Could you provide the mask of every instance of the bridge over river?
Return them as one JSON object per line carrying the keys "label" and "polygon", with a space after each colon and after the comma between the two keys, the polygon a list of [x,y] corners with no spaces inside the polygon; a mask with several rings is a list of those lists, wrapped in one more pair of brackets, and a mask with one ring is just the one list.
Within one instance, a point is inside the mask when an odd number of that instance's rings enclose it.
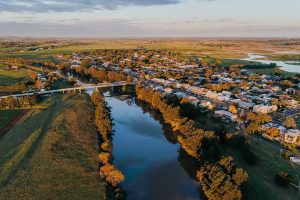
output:
{"label": "bridge over river", "polygon": [[77,87],[68,88],[52,90],[43,91],[26,93],[16,94],[5,96],[0,96],[0,99],[6,98],[10,96],[16,98],[22,97],[24,96],[41,95],[45,95],[57,93],[62,93],[75,92],[77,91],[82,92],[88,90],[102,88],[119,86],[130,85],[135,85],[139,82],[131,82],[129,83],[125,81],[120,81],[122,82],[106,83],[102,83],[95,85],[88,85]]}

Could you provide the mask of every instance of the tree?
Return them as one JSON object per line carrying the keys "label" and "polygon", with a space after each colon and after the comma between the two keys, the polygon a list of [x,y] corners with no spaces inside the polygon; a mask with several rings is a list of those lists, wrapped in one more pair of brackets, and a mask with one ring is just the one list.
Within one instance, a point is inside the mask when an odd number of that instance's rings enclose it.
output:
{"label": "tree", "polygon": [[226,157],[214,164],[205,164],[197,173],[197,177],[202,186],[203,191],[208,199],[213,200],[220,200],[224,199],[229,200],[241,200],[242,198],[241,186],[246,182],[248,178],[248,174],[242,169],[238,168],[234,165],[232,157]]}
{"label": "tree", "polygon": [[123,174],[112,165],[110,164],[106,164],[100,168],[100,176],[104,178],[109,183],[114,187],[117,187],[120,183],[124,181],[125,178]]}
{"label": "tree", "polygon": [[232,114],[236,114],[237,113],[237,109],[236,108],[232,103],[229,108],[229,112],[234,113]]}
{"label": "tree", "polygon": [[291,179],[290,175],[286,172],[278,172],[280,173],[276,174],[275,179],[276,184],[278,184],[280,186],[286,186],[290,183]]}
{"label": "tree", "polygon": [[275,67],[274,70],[275,75],[279,75],[277,76],[281,75],[282,71],[280,67]]}
{"label": "tree", "polygon": [[279,129],[275,127],[271,127],[271,128],[266,129],[265,133],[271,137],[275,138],[278,137],[278,136],[280,133]]}
{"label": "tree", "polygon": [[206,70],[205,75],[207,78],[211,77],[212,73],[213,75],[213,70],[210,68]]}
{"label": "tree", "polygon": [[254,133],[258,131],[259,129],[259,124],[256,122],[252,122],[247,126],[246,130],[251,133]]}
{"label": "tree", "polygon": [[293,87],[294,85],[291,81],[287,80],[284,80],[280,82],[281,85],[285,87]]}
{"label": "tree", "polygon": [[10,108],[15,108],[17,105],[16,100],[11,96],[9,96],[5,98],[6,106]]}
{"label": "tree", "polygon": [[104,165],[109,163],[110,159],[110,154],[106,152],[101,152],[98,157],[100,163],[104,164]]}
{"label": "tree", "polygon": [[294,118],[290,117],[287,117],[283,123],[283,125],[287,127],[288,128],[296,128],[297,124],[296,126],[296,120],[295,122]]}
{"label": "tree", "polygon": [[102,97],[99,92],[95,90],[92,94],[91,96],[91,100],[94,105],[98,105],[99,103],[103,101],[102,98]]}

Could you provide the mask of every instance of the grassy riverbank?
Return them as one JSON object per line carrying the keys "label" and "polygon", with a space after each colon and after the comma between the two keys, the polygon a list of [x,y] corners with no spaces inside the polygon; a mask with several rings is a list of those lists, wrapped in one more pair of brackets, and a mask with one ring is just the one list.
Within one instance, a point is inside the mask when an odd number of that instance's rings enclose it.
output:
{"label": "grassy riverbank", "polygon": [[31,114],[25,121],[14,128],[0,141],[0,150],[2,153],[0,160],[0,199],[106,199],[106,191],[103,182],[99,177],[98,160],[97,130],[91,121],[94,116],[94,111],[89,99],[86,95],[74,94],[76,95],[58,95],[48,99],[49,108],[41,110],[34,110]]}

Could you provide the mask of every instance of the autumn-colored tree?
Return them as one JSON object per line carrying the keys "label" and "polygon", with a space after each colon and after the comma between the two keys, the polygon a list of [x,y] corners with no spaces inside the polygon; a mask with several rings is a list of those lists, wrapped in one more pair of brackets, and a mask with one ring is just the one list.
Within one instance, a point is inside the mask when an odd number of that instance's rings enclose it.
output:
{"label": "autumn-colored tree", "polygon": [[207,78],[211,77],[212,73],[213,75],[213,70],[210,68],[206,70],[205,75]]}
{"label": "autumn-colored tree", "polygon": [[94,105],[97,105],[101,102],[103,102],[103,97],[102,96],[99,92],[95,90],[92,94],[91,96],[91,100]]}
{"label": "autumn-colored tree", "polygon": [[246,129],[248,131],[246,132],[254,133],[258,131],[259,129],[259,124],[257,122],[253,122],[249,124]]}
{"label": "autumn-colored tree", "polygon": [[109,183],[114,187],[117,187],[120,183],[124,181],[125,178],[123,174],[112,165],[110,164],[106,164],[100,168],[100,176],[102,177]]}
{"label": "autumn-colored tree", "polygon": [[286,126],[288,128],[296,128],[297,125],[295,119],[292,117],[288,117],[284,120],[283,125]]}
{"label": "autumn-colored tree", "polygon": [[104,165],[109,163],[110,161],[110,154],[106,152],[101,152],[98,156],[99,161],[101,164],[105,164]]}
{"label": "autumn-colored tree", "polygon": [[224,200],[222,199],[231,200],[241,200],[243,196],[240,187],[246,182],[248,178],[248,174],[242,169],[238,168],[234,165],[232,157],[226,157],[215,164],[205,164],[197,173],[197,177],[202,187],[204,193],[208,199],[213,200]]}
{"label": "autumn-colored tree", "polygon": [[238,113],[237,112],[237,108],[232,104],[229,106],[229,110],[228,111],[234,114]]}
{"label": "autumn-colored tree", "polygon": [[267,129],[266,128],[265,133],[271,137],[275,138],[279,136],[280,132],[278,128],[274,127],[272,127]]}
{"label": "autumn-colored tree", "polygon": [[287,80],[284,80],[280,82],[281,85],[285,87],[293,87],[294,85],[291,81]]}
{"label": "autumn-colored tree", "polygon": [[274,68],[274,72],[277,76],[278,75],[282,74],[282,71],[280,67],[276,67]]}

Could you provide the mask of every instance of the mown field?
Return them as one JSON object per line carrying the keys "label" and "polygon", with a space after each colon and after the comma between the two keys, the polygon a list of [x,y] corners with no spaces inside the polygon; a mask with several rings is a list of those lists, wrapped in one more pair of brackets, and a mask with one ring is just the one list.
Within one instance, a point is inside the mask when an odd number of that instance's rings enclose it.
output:
{"label": "mown field", "polygon": [[32,111],[29,117],[22,123],[13,128],[0,142],[0,199],[70,199],[106,199],[106,191],[103,183],[98,174],[98,164],[97,159],[98,153],[97,134],[97,130],[93,124],[92,120],[94,113],[93,107],[89,102],[89,97],[83,94],[64,95],[66,96],[59,95],[51,97],[46,101],[50,106],[46,109]]}
{"label": "mown field", "polygon": [[0,110],[0,129],[4,128],[6,125],[18,115],[23,111],[19,109],[15,109],[17,110]]}
{"label": "mown field", "polygon": [[19,81],[26,81],[30,80],[29,71],[25,69],[17,70],[7,70],[5,66],[4,65],[0,63],[0,85],[7,85],[15,83]]}

